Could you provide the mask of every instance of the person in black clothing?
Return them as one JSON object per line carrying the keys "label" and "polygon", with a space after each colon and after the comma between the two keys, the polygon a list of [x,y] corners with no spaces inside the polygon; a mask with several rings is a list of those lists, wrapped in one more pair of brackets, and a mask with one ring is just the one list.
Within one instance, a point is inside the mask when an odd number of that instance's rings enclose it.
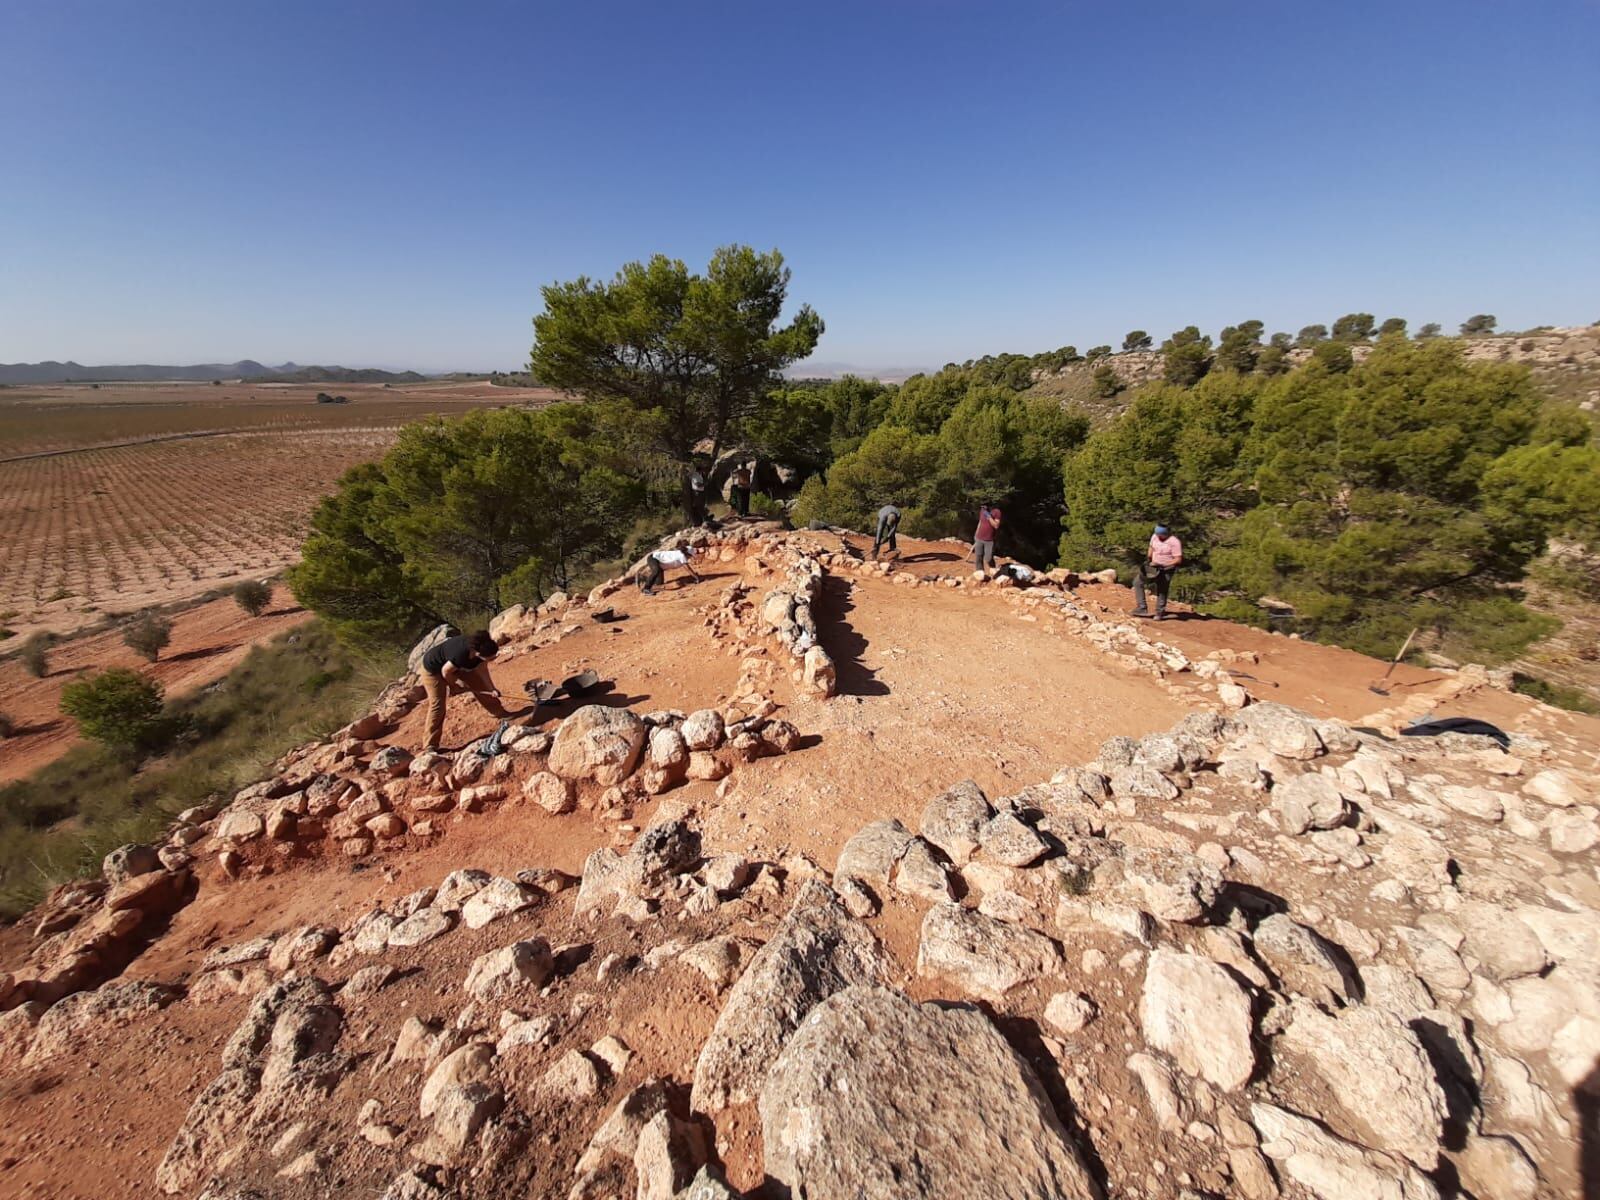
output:
{"label": "person in black clothing", "polygon": [[484,709],[496,717],[505,718],[515,715],[506,710],[489,674],[488,664],[498,654],[498,645],[486,630],[478,630],[469,635],[458,635],[444,640],[427,651],[422,658],[421,680],[428,700],[426,750],[439,750],[445,717],[448,692],[453,691],[469,691]]}

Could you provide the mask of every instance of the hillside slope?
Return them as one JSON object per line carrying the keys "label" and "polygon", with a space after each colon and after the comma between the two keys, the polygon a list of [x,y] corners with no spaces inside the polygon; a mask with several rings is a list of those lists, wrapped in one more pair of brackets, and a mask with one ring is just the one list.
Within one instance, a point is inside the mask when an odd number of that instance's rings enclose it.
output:
{"label": "hillside slope", "polygon": [[1135,625],[1123,589],[1064,576],[1028,589],[970,580],[958,545],[908,542],[896,566],[868,564],[837,535],[750,527],[706,535],[704,577],[643,597],[621,582],[499,619],[501,691],[593,668],[603,682],[579,701],[558,701],[490,760],[473,753],[495,721],[454,700],[441,756],[417,754],[424,716],[406,679],[331,743],[303,747],[218,811],[192,811],[157,850],[131,848],[0,936],[0,1160],[17,1195],[271,1197],[1136,1196],[1573,1196],[1600,1043],[1596,777],[1600,724],[1495,689],[1486,671],[1397,670],[1384,697],[1367,690],[1383,666],[1356,654],[1199,619]]}

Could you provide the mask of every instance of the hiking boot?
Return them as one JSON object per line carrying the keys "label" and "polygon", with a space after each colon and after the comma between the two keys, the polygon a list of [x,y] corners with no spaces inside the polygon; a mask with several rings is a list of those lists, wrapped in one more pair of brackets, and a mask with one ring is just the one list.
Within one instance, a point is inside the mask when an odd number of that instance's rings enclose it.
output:
{"label": "hiking boot", "polygon": [[640,589],[641,593],[646,596],[654,596],[655,592],[653,588],[646,587]]}
{"label": "hiking boot", "polygon": [[1129,612],[1131,616],[1142,618],[1148,618],[1152,614],[1146,609],[1134,609]]}
{"label": "hiking boot", "polygon": [[1157,612],[1154,617],[1154,620],[1159,621],[1164,621],[1170,618],[1166,612]]}

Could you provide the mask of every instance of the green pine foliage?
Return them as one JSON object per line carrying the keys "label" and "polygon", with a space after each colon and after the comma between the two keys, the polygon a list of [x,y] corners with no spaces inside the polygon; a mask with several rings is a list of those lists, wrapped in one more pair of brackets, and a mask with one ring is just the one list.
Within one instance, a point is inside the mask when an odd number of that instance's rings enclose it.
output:
{"label": "green pine foliage", "polygon": [[[1190,388],[1159,385],[1142,390],[1122,417],[1094,435],[1065,467],[1067,518],[1059,552],[1064,564],[1088,568],[1137,562],[1154,521],[1173,523],[1186,540],[1186,586],[1232,617],[1268,594],[1292,605],[1299,630],[1371,653],[1389,652],[1413,625],[1423,625],[1492,659],[1509,658],[1553,627],[1520,607],[1514,587],[1554,533],[1593,541],[1600,504],[1600,451],[1590,444],[1583,421],[1542,413],[1542,400],[1521,366],[1466,363],[1456,343],[1385,337],[1363,364],[1353,364],[1347,341],[1320,341],[1308,365],[1274,378],[1217,371]],[[1345,321],[1345,336],[1359,336],[1358,321]]]}

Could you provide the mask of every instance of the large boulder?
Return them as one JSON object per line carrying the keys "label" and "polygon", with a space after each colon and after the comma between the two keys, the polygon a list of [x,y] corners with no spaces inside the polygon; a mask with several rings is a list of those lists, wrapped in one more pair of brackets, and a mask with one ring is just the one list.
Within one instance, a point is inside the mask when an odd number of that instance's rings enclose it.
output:
{"label": "large boulder", "polygon": [[1439,1192],[1426,1177],[1406,1163],[1337,1138],[1311,1120],[1270,1104],[1257,1102],[1251,1106],[1252,1119],[1262,1138],[1261,1152],[1278,1164],[1279,1174],[1304,1187],[1321,1200],[1438,1200]]}
{"label": "large boulder", "polygon": [[1365,1144],[1401,1154],[1425,1170],[1436,1168],[1446,1106],[1424,1046],[1403,1020],[1381,1009],[1356,1005],[1333,1017],[1304,1002],[1294,1003],[1293,1018],[1279,1041],[1325,1082],[1342,1111],[1338,1119],[1329,1118],[1329,1125]]}
{"label": "large boulder", "polygon": [[802,887],[791,910],[731,990],[696,1064],[691,1102],[695,1110],[707,1113],[756,1099],[762,1083],[792,1032],[811,1009],[830,995],[854,985],[886,983],[893,964],[866,926],[849,915],[829,886],[813,878]]}
{"label": "large boulder", "polygon": [[1246,1083],[1254,1070],[1254,1053],[1250,1038],[1252,1026],[1249,998],[1224,968],[1204,957],[1159,948],[1150,954],[1140,1006],[1140,1020],[1147,1043],[1168,1053],[1187,1074],[1201,1077],[1225,1091],[1235,1091]]}
{"label": "large boulder", "polygon": [[971,780],[965,780],[955,785],[928,802],[921,817],[920,830],[923,837],[941,850],[957,865],[965,864],[980,844],[980,831],[995,813],[978,784]]}
{"label": "large boulder", "polygon": [[1021,926],[951,903],[940,903],[931,908],[922,923],[917,964],[918,974],[950,978],[970,993],[993,999],[1028,981],[1058,972],[1063,964],[1061,951],[1052,939]]}
{"label": "large boulder", "polygon": [[1096,1197],[1098,1191],[1033,1072],[979,1011],[916,1003],[888,988],[857,986],[838,993],[814,1008],[784,1049],[761,1091],[760,1106],[766,1171],[794,1197],[851,1197],[857,1200],[889,1200],[907,1196],[962,1197],[966,1200],[1012,1200]]}
{"label": "large boulder", "polygon": [[409,653],[407,661],[407,672],[416,673],[421,670],[423,658],[429,650],[456,634],[456,628],[446,623],[437,626],[419,640]]}
{"label": "large boulder", "polygon": [[639,761],[644,747],[646,727],[640,718],[628,710],[597,705],[589,705],[579,709],[563,721],[556,734],[548,759],[549,769],[562,778],[573,780],[591,780],[603,786],[618,785],[632,773]]}
{"label": "large boulder", "polygon": [[1267,750],[1283,758],[1302,760],[1312,759],[1323,753],[1324,745],[1314,723],[1305,714],[1276,702],[1260,702],[1242,710],[1235,719],[1252,738],[1265,746]]}

